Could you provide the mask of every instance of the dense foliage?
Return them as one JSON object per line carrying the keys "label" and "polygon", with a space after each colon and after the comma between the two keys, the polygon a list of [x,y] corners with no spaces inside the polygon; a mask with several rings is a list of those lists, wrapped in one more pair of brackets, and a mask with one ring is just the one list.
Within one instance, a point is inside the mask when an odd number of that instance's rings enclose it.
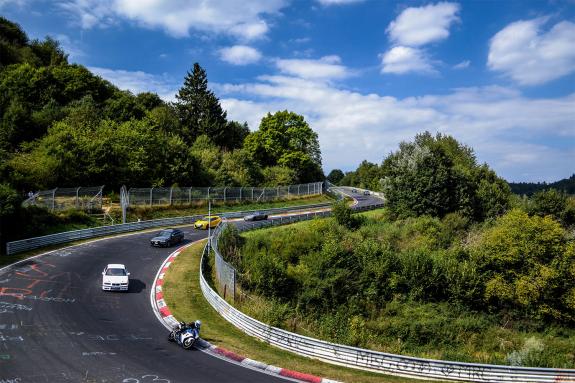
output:
{"label": "dense foliage", "polygon": [[380,166],[363,160],[356,171],[346,173],[339,183],[341,185],[355,186],[383,192],[389,204],[391,213],[399,217],[429,215],[442,217],[450,213],[457,212],[476,221],[494,217],[506,211],[510,206],[510,190],[508,184],[500,178],[485,164],[478,165],[472,149],[456,141],[453,137],[439,134],[434,137],[430,133],[426,132],[416,136],[413,142],[401,142],[398,151],[391,153]]}
{"label": "dense foliage", "polygon": [[285,111],[269,114],[263,119],[259,130],[251,133],[247,124],[229,120],[218,99],[208,87],[207,73],[197,62],[187,74],[174,103],[166,103],[154,93],[145,92],[136,95],[119,89],[78,64],[71,64],[57,41],[50,38],[30,41],[19,25],[0,16],[0,171],[1,193],[11,197],[4,201],[0,215],[3,221],[18,224],[20,197],[31,190],[41,190],[64,187],[106,185],[106,191],[118,190],[121,185],[140,187],[181,185],[208,186],[274,186],[321,180],[323,176],[317,135],[300,115]]}
{"label": "dense foliage", "polygon": [[[575,356],[572,352],[575,321],[575,244],[564,227],[550,216],[529,215],[520,209],[514,209],[488,224],[473,224],[459,213],[452,213],[440,218],[427,216],[392,219],[388,213],[372,215],[361,222],[359,228],[349,228],[331,219],[276,229],[248,233],[240,255],[231,258],[240,272],[242,286],[253,293],[267,298],[270,308],[253,314],[283,327],[317,335],[325,339],[370,348],[436,358],[451,358],[468,361],[522,364],[575,368]],[[518,357],[528,337],[535,337],[542,347],[523,360]],[[242,240],[227,241],[238,245]]]}
{"label": "dense foliage", "polygon": [[575,195],[575,173],[571,177],[557,181],[558,182],[548,183],[544,182],[540,183],[528,183],[524,182],[516,183],[509,183],[510,186],[513,193],[520,195],[525,195],[530,196],[536,193],[536,192],[548,189],[554,189],[558,191],[566,193],[566,194]]}
{"label": "dense foliage", "polygon": [[[373,188],[379,184],[386,197],[386,211],[363,218],[354,216],[343,201],[333,205],[333,218],[276,229],[246,233],[243,238],[230,239],[239,234],[229,233],[226,242],[234,245],[226,256],[238,269],[242,287],[267,304],[242,306],[248,312],[269,323],[334,341],[391,352],[406,353],[426,357],[456,359],[466,361],[575,368],[574,340],[575,330],[575,242],[572,234],[575,221],[575,199],[553,189],[538,192],[530,198],[513,196],[507,184],[485,165],[478,165],[471,149],[446,136],[416,135],[414,142],[404,143],[379,166],[364,161],[357,172],[347,174],[340,181]],[[257,310],[252,307],[270,307]]]}

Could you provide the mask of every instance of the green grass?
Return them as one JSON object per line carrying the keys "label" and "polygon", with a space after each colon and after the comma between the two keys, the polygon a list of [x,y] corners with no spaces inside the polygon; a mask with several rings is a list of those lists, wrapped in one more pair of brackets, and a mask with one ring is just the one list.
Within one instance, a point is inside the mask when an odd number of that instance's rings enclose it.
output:
{"label": "green grass", "polygon": [[391,382],[405,383],[417,381],[411,379],[396,377],[341,367],[302,357],[268,345],[254,338],[247,335],[222,318],[209,304],[204,298],[199,285],[199,275],[200,259],[204,242],[193,245],[180,254],[171,265],[165,278],[163,287],[164,297],[174,316],[180,320],[191,321],[197,319],[202,320],[202,338],[214,344],[255,360],[261,361],[268,364],[341,381],[362,383]]}

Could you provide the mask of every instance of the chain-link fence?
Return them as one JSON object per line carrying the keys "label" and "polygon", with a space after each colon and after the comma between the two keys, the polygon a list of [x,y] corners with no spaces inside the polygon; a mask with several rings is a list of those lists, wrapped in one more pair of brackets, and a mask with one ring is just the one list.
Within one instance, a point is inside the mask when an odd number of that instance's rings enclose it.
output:
{"label": "chain-link fence", "polygon": [[164,187],[150,188],[130,188],[127,193],[127,206],[147,206],[191,204],[197,201],[205,201],[207,200],[229,202],[227,201],[250,201],[259,202],[280,199],[288,199],[292,197],[318,195],[323,193],[323,182],[315,182],[306,184],[272,187],[172,187],[168,188]]}
{"label": "chain-link fence", "polygon": [[97,186],[95,187],[56,188],[55,189],[28,193],[30,197],[23,202],[23,207],[32,206],[36,206],[45,208],[51,211],[55,211],[71,209],[86,210],[86,211],[99,210],[102,208],[102,193],[104,186]]}

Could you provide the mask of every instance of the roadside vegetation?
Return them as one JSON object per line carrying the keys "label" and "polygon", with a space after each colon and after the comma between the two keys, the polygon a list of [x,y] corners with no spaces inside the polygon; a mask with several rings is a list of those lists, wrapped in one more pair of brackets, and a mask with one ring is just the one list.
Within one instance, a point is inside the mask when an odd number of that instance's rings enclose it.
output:
{"label": "roadside vegetation", "polygon": [[[202,320],[202,338],[216,345],[232,351],[249,358],[280,367],[346,382],[366,383],[385,382],[409,383],[415,380],[390,376],[345,368],[320,362],[316,360],[308,359],[266,344],[244,333],[222,318],[210,305],[203,296],[199,285],[199,275],[200,259],[205,241],[192,246],[181,253],[171,265],[165,276],[163,287],[164,298],[174,316],[179,320],[191,321],[197,319]],[[212,285],[211,275],[205,275]]]}
{"label": "roadside vegetation", "polygon": [[240,235],[232,229],[223,235],[224,255],[237,268],[241,285],[237,305],[244,312],[274,326],[335,342],[393,353],[439,359],[524,366],[575,368],[575,199],[553,189],[537,192],[532,198],[513,196],[507,184],[485,165],[476,164],[472,150],[445,136],[432,136],[426,133],[403,145],[383,162],[382,185],[389,205],[385,210],[353,216],[344,204],[336,204],[333,218],[250,232]]}

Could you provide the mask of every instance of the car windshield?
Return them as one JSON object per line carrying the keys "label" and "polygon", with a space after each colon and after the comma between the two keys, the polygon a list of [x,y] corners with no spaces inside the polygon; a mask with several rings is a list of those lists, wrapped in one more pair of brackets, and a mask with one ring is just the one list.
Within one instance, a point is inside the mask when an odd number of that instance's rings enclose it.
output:
{"label": "car windshield", "polygon": [[209,222],[212,222],[216,220],[218,218],[216,217],[206,217],[203,219]]}
{"label": "car windshield", "polygon": [[111,276],[126,276],[126,272],[125,269],[115,268],[110,268],[106,270],[106,275]]}
{"label": "car windshield", "polygon": [[172,231],[170,230],[164,230],[160,232],[158,236],[163,237],[169,237],[171,235]]}

